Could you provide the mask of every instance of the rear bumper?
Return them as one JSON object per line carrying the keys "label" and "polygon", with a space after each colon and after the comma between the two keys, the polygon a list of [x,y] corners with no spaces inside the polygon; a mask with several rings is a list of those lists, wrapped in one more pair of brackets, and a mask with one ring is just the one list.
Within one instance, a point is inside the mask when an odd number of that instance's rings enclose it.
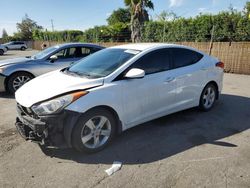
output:
{"label": "rear bumper", "polygon": [[0,92],[4,92],[5,90],[5,82],[6,76],[5,76],[1,74],[0,75]]}
{"label": "rear bumper", "polygon": [[39,117],[34,118],[26,113],[27,111],[22,108],[19,104],[17,107],[17,116],[15,125],[18,131],[22,137],[26,140],[30,140],[34,142],[41,144],[39,145],[58,147],[71,147],[71,133],[74,126],[80,114],[69,111],[64,110],[61,114]]}

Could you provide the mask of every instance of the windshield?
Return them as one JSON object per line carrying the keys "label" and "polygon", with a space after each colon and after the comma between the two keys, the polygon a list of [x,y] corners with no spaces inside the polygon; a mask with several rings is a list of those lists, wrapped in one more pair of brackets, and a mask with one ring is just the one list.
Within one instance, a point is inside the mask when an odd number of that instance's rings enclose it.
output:
{"label": "windshield", "polygon": [[107,48],[85,58],[76,64],[72,65],[71,67],[66,70],[69,72],[74,73],[81,76],[84,76],[92,78],[97,78],[104,77],[110,74],[127,61],[136,55],[139,51],[123,49],[109,48]]}
{"label": "windshield", "polygon": [[54,46],[52,47],[50,47],[42,51],[31,57],[31,58],[36,59],[42,59],[48,55],[49,54],[58,49],[58,47]]}

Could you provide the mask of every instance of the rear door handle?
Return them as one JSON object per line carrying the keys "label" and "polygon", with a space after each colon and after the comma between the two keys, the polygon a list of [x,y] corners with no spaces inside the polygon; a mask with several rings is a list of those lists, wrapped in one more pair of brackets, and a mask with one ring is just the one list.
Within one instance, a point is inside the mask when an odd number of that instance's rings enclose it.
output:
{"label": "rear door handle", "polygon": [[209,69],[207,67],[203,67],[202,66],[201,70],[205,71]]}
{"label": "rear door handle", "polygon": [[171,82],[176,78],[172,77],[168,77],[165,81],[165,83],[167,83]]}

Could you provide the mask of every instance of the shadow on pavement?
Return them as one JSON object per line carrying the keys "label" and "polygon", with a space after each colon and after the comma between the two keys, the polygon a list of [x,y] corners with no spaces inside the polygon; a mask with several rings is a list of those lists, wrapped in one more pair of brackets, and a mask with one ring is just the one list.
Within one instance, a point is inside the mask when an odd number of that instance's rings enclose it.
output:
{"label": "shadow on pavement", "polygon": [[7,56],[12,56],[16,54],[11,53],[4,53],[2,56],[2,57]]}
{"label": "shadow on pavement", "polygon": [[10,94],[6,92],[0,92],[0,98],[14,99],[15,98],[14,95]]}
{"label": "shadow on pavement", "polygon": [[126,131],[117,137],[111,145],[99,153],[93,154],[82,154],[70,149],[46,149],[42,151],[49,156],[63,159],[72,160],[80,163],[99,164],[97,163],[111,164],[116,160],[123,162],[125,164],[135,164],[148,163],[163,159],[184,151],[196,146],[204,144],[211,144],[216,145],[219,147],[238,147],[233,143],[229,143],[218,140],[240,133],[250,128],[250,113],[249,109],[250,103],[250,98],[223,94],[212,110],[208,112],[201,112],[194,108],[170,115],[161,118],[133,128]]}

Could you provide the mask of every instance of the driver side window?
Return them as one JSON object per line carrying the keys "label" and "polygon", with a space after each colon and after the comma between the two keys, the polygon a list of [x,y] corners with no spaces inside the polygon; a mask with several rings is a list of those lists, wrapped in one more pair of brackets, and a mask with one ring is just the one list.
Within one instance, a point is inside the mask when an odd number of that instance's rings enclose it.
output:
{"label": "driver side window", "polygon": [[57,56],[58,59],[63,59],[67,58],[67,49],[62,49],[64,50],[61,50],[54,54],[56,56]]}
{"label": "driver side window", "polygon": [[130,67],[130,69],[133,68],[138,68],[144,70],[146,75],[164,71],[169,70],[170,70],[171,66],[171,62],[170,53],[169,49],[161,49],[152,52],[146,55],[141,58]]}

